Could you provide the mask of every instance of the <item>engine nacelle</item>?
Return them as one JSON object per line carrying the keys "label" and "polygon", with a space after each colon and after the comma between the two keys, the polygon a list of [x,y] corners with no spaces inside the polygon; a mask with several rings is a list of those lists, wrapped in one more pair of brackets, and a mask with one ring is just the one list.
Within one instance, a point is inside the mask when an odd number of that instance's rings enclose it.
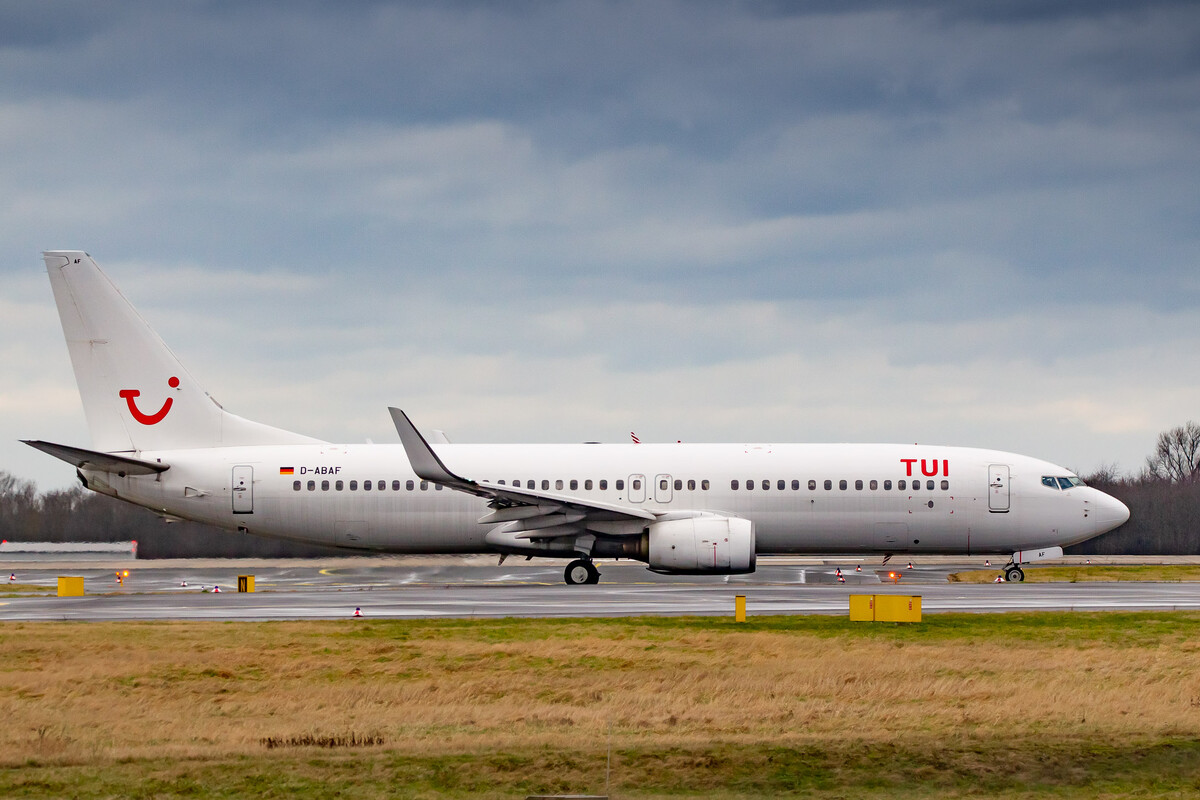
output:
{"label": "engine nacelle", "polygon": [[691,518],[667,520],[650,525],[648,531],[648,565],[650,570],[662,573],[689,574],[741,574],[754,572],[756,566],[755,541],[753,523],[746,519],[713,515]]}

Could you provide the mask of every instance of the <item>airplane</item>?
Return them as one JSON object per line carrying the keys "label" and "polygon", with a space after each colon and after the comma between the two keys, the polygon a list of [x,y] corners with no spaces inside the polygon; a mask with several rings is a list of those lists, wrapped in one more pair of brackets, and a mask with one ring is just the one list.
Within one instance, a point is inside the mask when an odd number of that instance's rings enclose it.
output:
{"label": "airplane", "polygon": [[425,437],[402,410],[389,408],[401,444],[335,444],[230,414],[207,393],[86,252],[54,249],[43,254],[90,431],[92,450],[34,439],[24,442],[72,465],[85,488],[151,509],[168,519],[187,519],[234,531],[380,553],[540,556],[566,559],[565,584],[597,584],[596,558],[633,559],[663,574],[724,575],[752,573],[759,555],[812,554],[914,556],[925,554],[1008,556],[1006,580],[1023,581],[1022,564],[1062,556],[1062,548],[1114,529],[1129,519],[1129,508],[1062,467],[1024,455],[985,449],[894,444],[696,444],[690,443],[452,444],[439,431]]}

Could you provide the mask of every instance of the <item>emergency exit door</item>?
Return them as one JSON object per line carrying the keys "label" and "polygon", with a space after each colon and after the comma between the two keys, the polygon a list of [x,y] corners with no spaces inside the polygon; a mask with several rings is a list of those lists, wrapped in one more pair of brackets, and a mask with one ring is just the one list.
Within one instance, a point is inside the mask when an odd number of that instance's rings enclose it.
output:
{"label": "emergency exit door", "polygon": [[253,514],[253,467],[246,465],[233,466],[232,479],[232,510],[234,514]]}
{"label": "emergency exit door", "polygon": [[1010,471],[1008,465],[990,465],[989,470],[989,511],[997,513],[1004,513],[1010,510]]}

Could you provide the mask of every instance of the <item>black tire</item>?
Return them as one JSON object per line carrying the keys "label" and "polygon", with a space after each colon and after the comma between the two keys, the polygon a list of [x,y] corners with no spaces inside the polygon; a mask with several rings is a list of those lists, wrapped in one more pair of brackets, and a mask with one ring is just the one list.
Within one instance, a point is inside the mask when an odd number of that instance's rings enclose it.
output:
{"label": "black tire", "polygon": [[1005,580],[1008,582],[1023,582],[1025,577],[1023,572],[1019,566],[1013,565],[1005,569]]}
{"label": "black tire", "polygon": [[586,565],[588,569],[588,576],[585,583],[591,585],[595,585],[599,583],[600,575],[599,571],[596,567],[593,562],[587,560]]}
{"label": "black tire", "polygon": [[598,579],[598,573],[592,565],[587,561],[583,559],[578,559],[569,563],[564,572],[564,580],[567,585],[578,585],[588,583],[594,572]]}

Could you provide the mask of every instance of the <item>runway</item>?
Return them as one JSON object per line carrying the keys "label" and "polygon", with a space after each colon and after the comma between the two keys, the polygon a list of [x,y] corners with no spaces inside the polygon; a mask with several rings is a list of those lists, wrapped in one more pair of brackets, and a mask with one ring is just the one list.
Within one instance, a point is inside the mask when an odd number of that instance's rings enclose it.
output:
{"label": "runway", "polygon": [[[357,607],[365,618],[596,617],[656,615],[732,616],[735,595],[746,595],[748,614],[847,614],[850,593],[921,594],[924,613],[1059,610],[1087,611],[1200,609],[1200,587],[1193,583],[947,584],[948,573],[981,565],[944,563],[901,570],[900,584],[891,583],[876,563],[855,573],[853,564],[840,567],[847,583],[838,583],[836,567],[826,563],[764,565],[754,575],[706,578],[653,575],[641,565],[626,562],[602,565],[602,583],[595,586],[563,586],[560,563],[494,566],[450,560],[345,559],[326,567],[310,563],[182,562],[119,564],[131,574],[118,585],[113,570],[92,565],[83,569],[41,564],[21,570],[17,583],[53,587],[58,575],[83,575],[87,593],[84,597],[58,597],[49,593],[0,595],[0,621],[69,620],[248,620],[351,619]],[[255,574],[255,593],[236,593],[238,574]]]}

